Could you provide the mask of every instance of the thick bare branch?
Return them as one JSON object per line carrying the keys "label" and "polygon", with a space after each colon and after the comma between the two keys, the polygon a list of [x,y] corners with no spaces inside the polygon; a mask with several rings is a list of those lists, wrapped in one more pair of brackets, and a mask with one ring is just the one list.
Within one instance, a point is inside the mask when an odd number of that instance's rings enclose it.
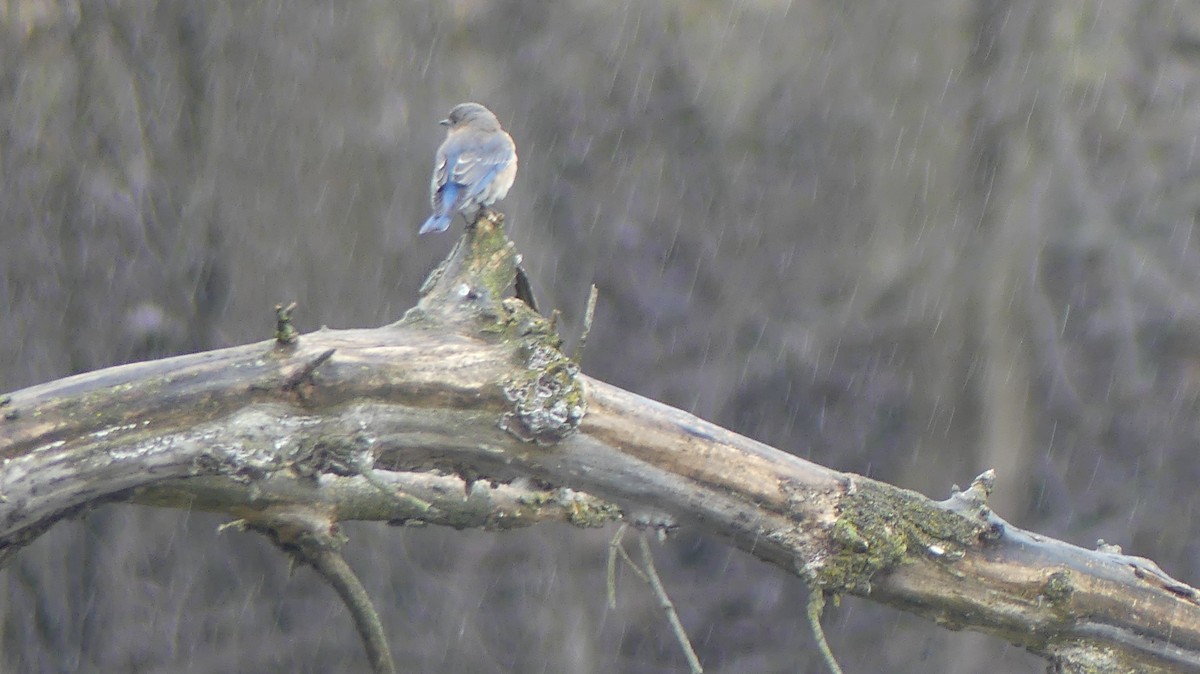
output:
{"label": "thick bare branch", "polygon": [[[582,491],[621,507],[626,520],[668,528],[679,522],[718,536],[759,558],[798,574],[819,592],[859,594],[930,618],[948,626],[992,633],[1052,659],[1062,668],[1107,661],[1106,670],[1200,671],[1200,607],[1195,590],[1169,578],[1147,560],[1069,545],[1010,527],[987,508],[988,477],[944,502],[809,463],[676,410],[582,375],[561,351],[558,336],[524,302],[501,297],[514,276],[516,256],[496,222],[479,222],[426,284],[420,304],[398,324],[370,330],[321,330],[281,344],[277,340],[94,372],[14,392],[0,422],[0,549],[9,555],[56,520],[99,501],[124,500],[225,510],[237,517],[286,504],[315,506],[336,519],[422,521],[503,528],[505,512],[525,523],[559,515],[584,524],[610,520],[616,513],[597,500],[577,501],[566,491],[527,510],[505,497],[503,483],[546,484]],[[455,502],[469,505],[454,518]]]}

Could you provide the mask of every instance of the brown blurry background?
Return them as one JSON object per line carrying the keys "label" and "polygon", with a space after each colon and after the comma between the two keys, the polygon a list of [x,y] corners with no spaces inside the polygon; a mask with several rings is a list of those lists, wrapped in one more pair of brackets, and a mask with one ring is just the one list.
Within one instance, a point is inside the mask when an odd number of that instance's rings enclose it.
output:
{"label": "brown blurry background", "polygon": [[[995,508],[1012,523],[1089,547],[1102,537],[1196,585],[1200,580],[1194,513],[1200,502],[1200,247],[1193,236],[1200,205],[1200,5],[1163,0],[826,1],[766,0],[366,1],[0,0],[0,391],[109,365],[267,338],[275,302],[298,300],[300,328],[374,326],[398,319],[455,236],[418,236],[441,119],[452,104],[473,99],[493,108],[517,142],[522,173],[502,208],[545,306],[563,310],[565,334],[576,335],[589,284],[600,286],[600,303],[585,362],[588,373],[834,468],[862,473],[941,498],[989,466],[1000,472]],[[216,531],[221,517],[109,506],[55,528],[0,572],[0,670],[7,672],[358,672],[368,668],[350,620],[330,589],[253,534]],[[348,558],[376,599],[403,672],[684,672],[686,667],[652,598],[626,574],[615,612],[604,603],[605,532],[549,526],[509,535],[369,525],[349,526]],[[822,672],[804,617],[801,581],[687,531],[657,548],[663,575],[708,672]],[[827,611],[831,643],[847,672],[1040,672],[1045,663],[992,638],[952,632],[858,599]]]}

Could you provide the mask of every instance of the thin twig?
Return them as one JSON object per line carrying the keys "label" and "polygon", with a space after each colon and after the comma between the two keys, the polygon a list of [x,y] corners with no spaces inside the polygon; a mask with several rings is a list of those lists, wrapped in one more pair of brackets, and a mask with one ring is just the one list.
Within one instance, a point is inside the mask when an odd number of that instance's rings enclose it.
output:
{"label": "thin twig", "polygon": [[622,549],[622,541],[627,528],[627,524],[622,523],[618,528],[612,539],[610,540],[606,571],[606,582],[608,606],[611,610],[616,608],[616,564],[618,553],[618,549]]}
{"label": "thin twig", "polygon": [[275,339],[278,345],[291,345],[295,343],[299,334],[291,323],[293,311],[297,308],[297,302],[292,302],[287,305],[279,304],[275,305],[276,323]]}
{"label": "thin twig", "polygon": [[322,545],[313,550],[305,546],[306,559],[334,588],[349,610],[362,640],[373,670],[377,674],[395,674],[396,670],[381,622],[368,594],[361,582],[338,551]]}
{"label": "thin twig", "polygon": [[619,556],[634,573],[651,587],[661,607],[666,614],[674,634],[684,653],[692,674],[702,674],[703,669],[671,601],[656,571],[652,554],[644,531],[639,536],[639,543],[641,550],[642,561],[640,565],[633,560],[623,546],[623,538],[628,527],[622,523],[609,543],[609,552],[607,562],[607,595],[609,608],[615,608],[616,604],[616,563]]}
{"label": "thin twig", "polygon": [[687,659],[692,674],[702,674],[703,669],[672,603],[668,596],[656,571],[646,533],[642,532],[638,539],[642,557],[643,569],[648,577],[648,581],[656,596],[659,600],[660,606],[665,612],[677,639]]}
{"label": "thin twig", "polygon": [[598,290],[596,285],[592,284],[590,289],[589,296],[585,312],[581,334],[572,358],[577,364],[581,361],[583,353],[592,325],[598,297]]}
{"label": "thin twig", "polygon": [[828,667],[833,674],[842,674],[842,670],[838,664],[826,639],[820,620],[826,601],[826,597],[824,591],[818,588],[813,588],[810,594],[807,609],[810,625],[819,649]]}
{"label": "thin twig", "polygon": [[644,582],[650,584],[651,580],[644,570],[632,559],[622,545],[617,545],[616,552],[621,558],[638,577]]}

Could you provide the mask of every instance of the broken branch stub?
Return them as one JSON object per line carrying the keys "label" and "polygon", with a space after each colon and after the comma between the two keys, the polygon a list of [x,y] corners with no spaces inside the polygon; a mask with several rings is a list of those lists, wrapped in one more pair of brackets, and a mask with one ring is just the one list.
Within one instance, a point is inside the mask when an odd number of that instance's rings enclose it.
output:
{"label": "broken branch stub", "polygon": [[578,365],[561,351],[563,344],[555,326],[541,316],[524,299],[504,297],[505,293],[523,273],[520,268],[521,258],[503,232],[503,218],[497,213],[489,211],[481,215],[458,242],[447,259],[432,272],[423,285],[419,305],[402,319],[401,324],[414,325],[431,322],[446,327],[460,327],[513,346],[516,367],[499,382],[509,409],[500,416],[499,427],[522,441],[545,445],[553,444],[575,433],[587,410],[587,401]]}

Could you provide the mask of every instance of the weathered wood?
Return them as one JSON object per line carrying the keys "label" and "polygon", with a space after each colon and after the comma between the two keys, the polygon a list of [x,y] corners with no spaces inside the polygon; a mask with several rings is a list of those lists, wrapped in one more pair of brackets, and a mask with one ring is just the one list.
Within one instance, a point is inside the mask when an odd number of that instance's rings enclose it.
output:
{"label": "weathered wood", "polygon": [[[579,374],[575,363],[561,354],[559,337],[524,302],[501,298],[518,259],[498,226],[485,218],[426,284],[420,304],[398,324],[375,329],[334,330],[87,373],[12,393],[0,409],[0,555],[8,556],[59,518],[100,502],[118,500],[222,510],[252,523],[292,507],[316,508],[333,519],[413,520],[500,528],[556,517],[591,525],[617,516],[618,510],[573,492],[530,507],[502,484],[521,477],[583,492],[620,506],[626,520],[667,529],[682,524],[716,535],[828,592],[858,594],[929,617],[950,628],[989,632],[1050,658],[1063,671],[1200,671],[1200,603],[1195,590],[1168,577],[1146,560],[1081,548],[1015,529],[987,509],[988,477],[945,502],[810,463],[676,410]],[[461,502],[468,514],[450,512]]]}

